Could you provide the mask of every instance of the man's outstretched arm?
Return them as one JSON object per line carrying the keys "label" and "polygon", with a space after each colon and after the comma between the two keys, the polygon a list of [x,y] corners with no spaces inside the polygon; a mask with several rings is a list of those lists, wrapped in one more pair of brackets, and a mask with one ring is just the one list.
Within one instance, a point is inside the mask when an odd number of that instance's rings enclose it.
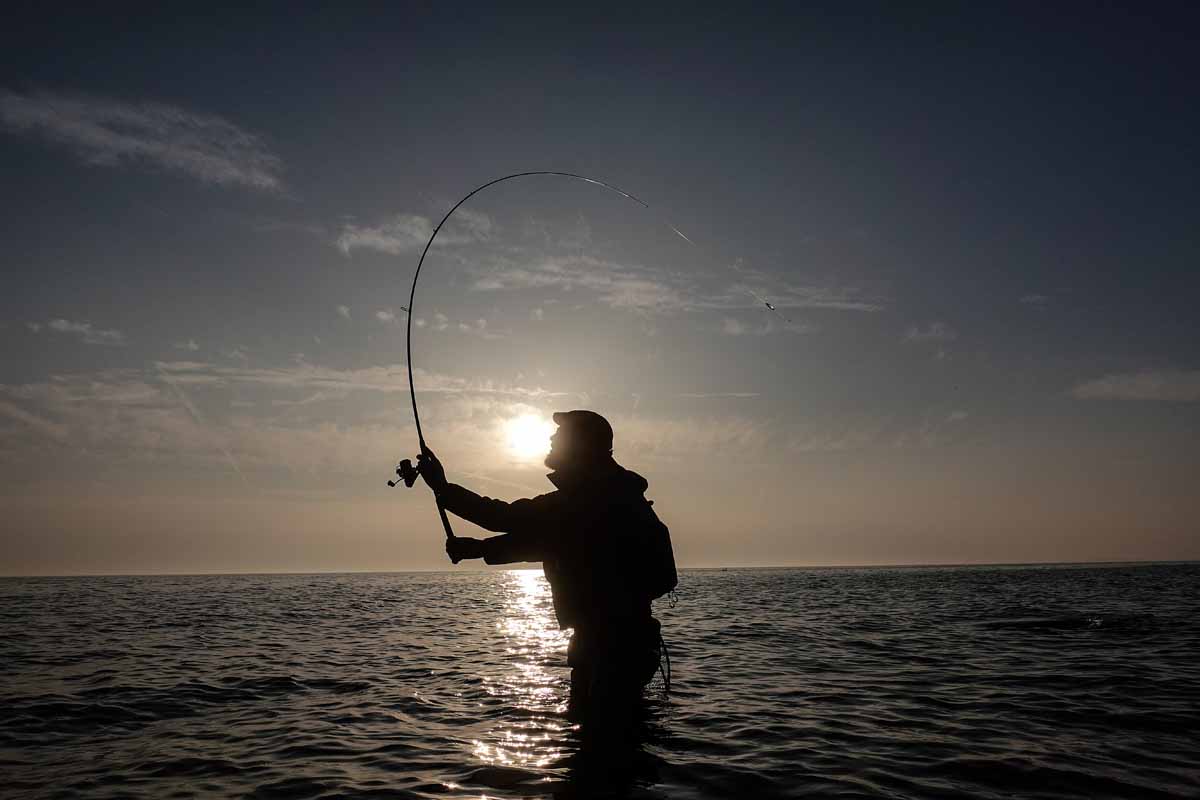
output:
{"label": "man's outstretched arm", "polygon": [[542,561],[545,557],[545,534],[550,527],[555,504],[550,494],[515,501],[511,503],[479,495],[463,487],[446,481],[443,467],[431,451],[426,450],[418,458],[418,468],[425,481],[434,491],[445,509],[490,531],[506,534],[482,540],[468,537],[457,537],[447,541],[447,553],[456,558],[483,558],[488,564],[504,564],[525,561]]}

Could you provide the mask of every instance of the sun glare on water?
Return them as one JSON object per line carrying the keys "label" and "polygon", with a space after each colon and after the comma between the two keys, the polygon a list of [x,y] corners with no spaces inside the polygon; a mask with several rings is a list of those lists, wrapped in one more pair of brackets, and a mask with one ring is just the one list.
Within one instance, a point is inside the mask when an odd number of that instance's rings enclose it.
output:
{"label": "sun glare on water", "polygon": [[549,450],[549,439],[554,429],[553,423],[535,414],[525,414],[507,421],[504,426],[510,452],[516,457],[523,460],[534,460],[542,458]]}

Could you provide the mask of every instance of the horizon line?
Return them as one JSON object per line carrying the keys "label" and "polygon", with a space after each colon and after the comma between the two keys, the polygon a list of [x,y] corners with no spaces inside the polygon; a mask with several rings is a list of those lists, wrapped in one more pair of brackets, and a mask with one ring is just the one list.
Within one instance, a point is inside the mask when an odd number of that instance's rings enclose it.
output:
{"label": "horizon line", "polygon": [[[1122,560],[1077,561],[982,562],[904,563],[813,564],[759,565],[720,565],[680,567],[678,571],[771,570],[874,569],[909,569],[932,568],[949,569],[975,567],[1121,566],[1175,565],[1200,564],[1200,559],[1128,559]],[[536,566],[518,567],[497,565],[493,568],[472,567],[464,569],[409,569],[373,570],[253,571],[240,572],[222,571],[190,572],[85,572],[59,573],[0,573],[0,579],[41,578],[120,577],[182,577],[360,575],[483,573],[540,569]]]}

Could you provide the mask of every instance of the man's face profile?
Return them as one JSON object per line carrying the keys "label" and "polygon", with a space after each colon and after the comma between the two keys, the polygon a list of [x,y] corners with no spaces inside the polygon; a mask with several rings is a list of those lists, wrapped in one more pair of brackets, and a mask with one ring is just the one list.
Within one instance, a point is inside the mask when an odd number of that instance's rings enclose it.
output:
{"label": "man's face profile", "polygon": [[563,457],[566,450],[566,442],[563,434],[563,430],[560,425],[550,437],[550,449],[544,460],[544,465],[548,468],[554,470],[562,466],[564,459]]}

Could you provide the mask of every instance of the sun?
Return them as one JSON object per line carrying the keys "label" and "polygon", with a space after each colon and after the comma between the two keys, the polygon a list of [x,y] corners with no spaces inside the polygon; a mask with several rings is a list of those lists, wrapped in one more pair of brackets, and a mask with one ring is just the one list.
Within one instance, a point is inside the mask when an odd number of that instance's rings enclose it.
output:
{"label": "sun", "polygon": [[543,458],[549,449],[549,439],[554,430],[554,424],[536,414],[528,413],[508,420],[504,425],[510,452],[521,460],[533,460]]}

